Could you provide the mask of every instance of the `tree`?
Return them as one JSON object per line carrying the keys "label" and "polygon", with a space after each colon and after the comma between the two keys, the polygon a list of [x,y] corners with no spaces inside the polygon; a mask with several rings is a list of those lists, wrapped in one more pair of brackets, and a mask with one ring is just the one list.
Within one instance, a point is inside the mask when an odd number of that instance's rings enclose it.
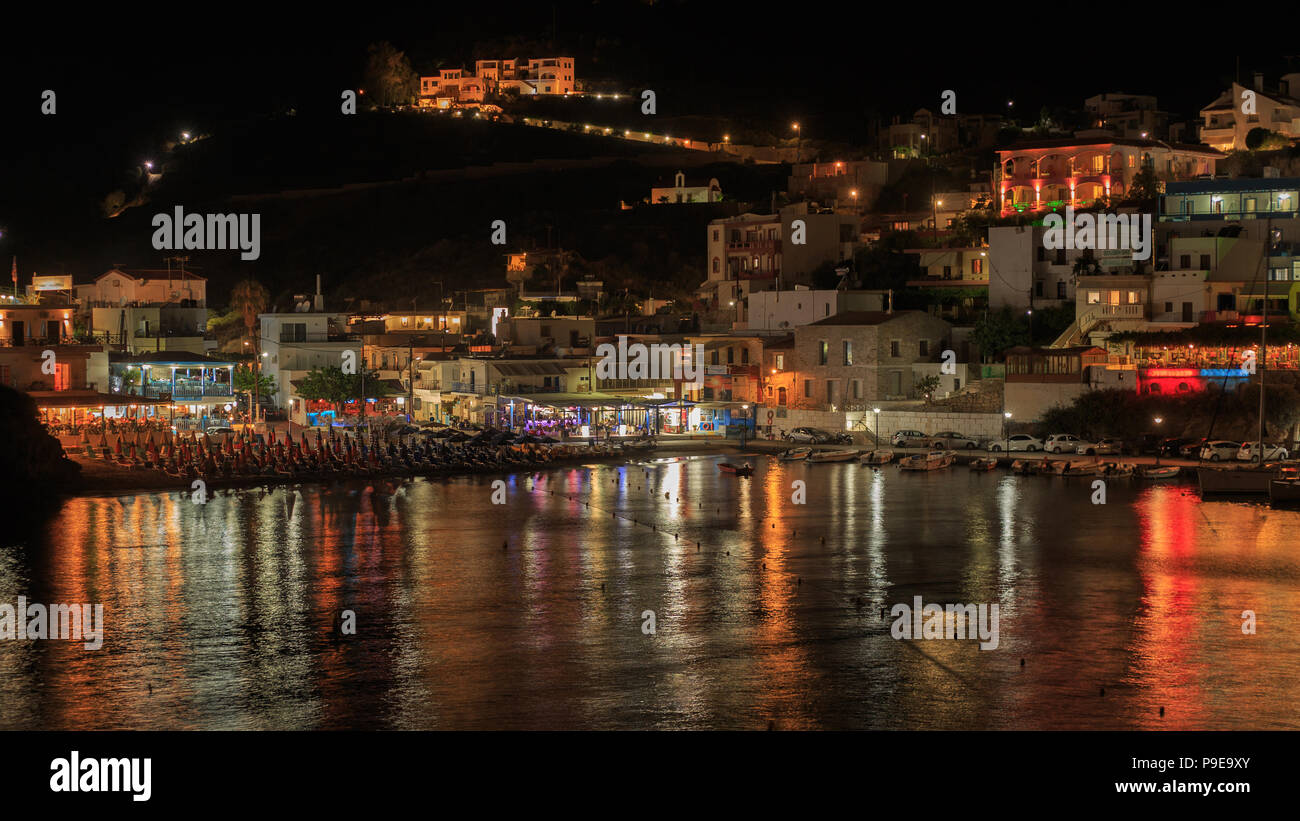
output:
{"label": "tree", "polygon": [[235,368],[233,386],[236,392],[250,395],[249,405],[251,408],[251,396],[256,388],[262,397],[270,397],[276,393],[278,389],[275,381],[272,377],[265,375],[257,375],[251,365],[240,365]]}
{"label": "tree", "polygon": [[368,46],[368,58],[363,80],[377,104],[388,106],[412,102],[418,90],[418,78],[405,54],[386,41]]}
{"label": "tree", "polygon": [[351,400],[387,397],[391,392],[386,382],[381,381],[375,373],[363,374],[346,374],[338,367],[331,366],[323,368],[314,368],[304,378],[298,388],[298,394],[305,399],[327,401],[334,405],[336,412],[341,413],[343,403]]}
{"label": "tree", "polygon": [[1253,151],[1262,151],[1275,150],[1289,147],[1292,143],[1286,136],[1263,127],[1255,127],[1248,132],[1245,139],[1246,149]]}
{"label": "tree", "polygon": [[1130,201],[1155,200],[1160,196],[1160,183],[1152,166],[1146,165],[1141,168],[1134,176],[1132,181],[1127,190],[1125,200]]}
{"label": "tree", "polygon": [[930,375],[920,379],[915,382],[914,388],[917,393],[921,394],[927,405],[931,402],[933,394],[940,388],[941,380],[937,375]]}
{"label": "tree", "polygon": [[1003,307],[1000,311],[987,313],[976,322],[971,338],[979,347],[983,360],[988,361],[996,357],[1000,358],[1005,350],[1009,348],[1028,344],[1030,340],[1028,323],[1021,314],[1013,313],[1010,307]]}
{"label": "tree", "polygon": [[231,295],[231,310],[238,311],[242,318],[245,331],[244,337],[246,343],[250,343],[251,352],[255,353],[260,349],[260,345],[251,343],[257,330],[258,316],[266,310],[269,300],[269,292],[258,282],[250,278],[236,284]]}

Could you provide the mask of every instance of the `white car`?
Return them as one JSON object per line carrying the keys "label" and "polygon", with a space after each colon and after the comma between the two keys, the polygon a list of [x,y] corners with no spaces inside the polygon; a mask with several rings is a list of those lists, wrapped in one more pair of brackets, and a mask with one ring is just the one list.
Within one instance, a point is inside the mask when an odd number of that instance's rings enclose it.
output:
{"label": "white car", "polygon": [[1004,447],[1008,451],[1021,451],[1036,452],[1043,449],[1043,441],[1027,434],[1014,434],[1003,440],[996,440],[989,443],[988,450],[993,451],[1002,451]]}
{"label": "white car", "polygon": [[1077,454],[1092,455],[1116,455],[1122,453],[1122,443],[1119,439],[1107,437],[1108,438],[1102,438],[1094,442],[1080,442],[1076,449]]}
{"label": "white car", "polygon": [[[1258,461],[1258,452],[1259,442],[1244,442],[1236,453],[1236,460],[1252,462]],[[1265,460],[1285,460],[1289,458],[1288,450],[1280,445],[1264,443],[1263,452]]]}
{"label": "white car", "polygon": [[1237,456],[1241,447],[1241,443],[1227,440],[1213,440],[1204,444],[1199,453],[1200,460],[1214,461],[1231,460]]}
{"label": "white car", "polygon": [[1078,437],[1068,434],[1053,434],[1047,438],[1044,443],[1044,451],[1058,454],[1063,453],[1074,453],[1081,441]]}

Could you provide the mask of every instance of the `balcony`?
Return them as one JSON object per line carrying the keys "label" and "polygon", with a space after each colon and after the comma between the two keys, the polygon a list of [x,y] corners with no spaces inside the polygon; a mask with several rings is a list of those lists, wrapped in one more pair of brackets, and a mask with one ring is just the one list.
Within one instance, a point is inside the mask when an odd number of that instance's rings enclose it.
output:
{"label": "balcony", "polygon": [[727,251],[742,251],[762,254],[781,253],[782,242],[778,239],[765,238],[752,240],[728,241],[726,247]]}

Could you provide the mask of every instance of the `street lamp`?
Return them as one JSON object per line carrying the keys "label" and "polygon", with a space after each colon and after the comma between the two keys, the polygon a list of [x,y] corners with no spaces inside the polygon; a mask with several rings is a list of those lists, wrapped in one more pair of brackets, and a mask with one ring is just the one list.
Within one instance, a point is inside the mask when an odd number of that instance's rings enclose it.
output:
{"label": "street lamp", "polygon": [[792,123],[792,128],[796,135],[796,163],[800,162],[801,158],[801,133],[800,124],[797,122]]}
{"label": "street lamp", "polygon": [[879,421],[879,415],[882,410],[878,407],[874,407],[873,411],[875,415],[875,423],[874,430],[875,446],[879,449],[879,432],[880,428]]}
{"label": "street lamp", "polygon": [[1004,450],[1009,453],[1009,432],[1008,427],[1009,421],[1012,416],[1012,413],[1004,410],[1003,418]]}

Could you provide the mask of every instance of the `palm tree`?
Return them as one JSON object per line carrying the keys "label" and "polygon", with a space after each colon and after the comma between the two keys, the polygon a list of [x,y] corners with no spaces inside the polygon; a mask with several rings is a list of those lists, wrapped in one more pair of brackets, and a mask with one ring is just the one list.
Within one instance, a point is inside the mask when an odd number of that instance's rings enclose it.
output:
{"label": "palm tree", "polygon": [[[230,300],[232,309],[238,310],[242,315],[245,328],[245,342],[254,337],[254,332],[256,328],[259,314],[266,310],[269,299],[269,294],[266,288],[258,282],[250,278],[236,284],[232,291]],[[253,353],[256,354],[261,345],[253,345]]]}

